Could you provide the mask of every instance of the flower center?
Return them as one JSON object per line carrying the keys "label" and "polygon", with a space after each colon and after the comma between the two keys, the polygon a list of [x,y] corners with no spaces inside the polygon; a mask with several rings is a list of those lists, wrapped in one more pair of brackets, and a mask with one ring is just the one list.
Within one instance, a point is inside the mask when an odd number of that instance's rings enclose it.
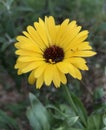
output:
{"label": "flower center", "polygon": [[46,62],[53,63],[51,64],[56,63],[62,61],[64,57],[64,53],[63,49],[55,45],[54,45],[52,46],[51,46],[44,51],[44,55],[43,55],[46,60]]}

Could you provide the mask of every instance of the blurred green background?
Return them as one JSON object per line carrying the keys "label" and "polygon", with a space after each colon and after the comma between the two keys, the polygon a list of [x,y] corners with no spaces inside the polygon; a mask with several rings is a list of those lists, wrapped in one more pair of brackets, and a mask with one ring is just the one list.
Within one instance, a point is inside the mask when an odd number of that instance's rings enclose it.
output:
{"label": "blurred green background", "polygon": [[[15,54],[14,55],[15,50],[14,45],[16,36],[22,34],[21,32],[26,29],[27,25],[33,25],[33,22],[38,20],[39,16],[44,19],[45,15],[50,16],[51,15],[55,17],[57,23],[61,23],[65,18],[69,18],[71,20],[76,20],[79,25],[83,26],[83,29],[89,30],[89,37],[88,39],[96,52],[98,54],[92,58],[88,59],[88,65],[90,69],[88,72],[83,72],[83,79],[81,82],[71,79],[72,84],[71,88],[82,100],[89,112],[93,111],[92,110],[92,106],[96,106],[100,103],[106,101],[106,44],[106,0],[0,0],[0,110],[0,130],[31,130],[27,119],[25,115],[26,108],[29,104],[28,97],[28,91],[34,91],[43,103],[49,102],[53,102],[58,99],[59,100],[55,102],[61,102],[62,99],[58,98],[62,94],[57,90],[53,88],[44,88],[40,91],[36,90],[27,83],[27,75],[17,76],[17,71],[13,69],[17,58]],[[44,96],[45,98],[47,100],[44,100]],[[58,92],[58,96],[57,95]]]}

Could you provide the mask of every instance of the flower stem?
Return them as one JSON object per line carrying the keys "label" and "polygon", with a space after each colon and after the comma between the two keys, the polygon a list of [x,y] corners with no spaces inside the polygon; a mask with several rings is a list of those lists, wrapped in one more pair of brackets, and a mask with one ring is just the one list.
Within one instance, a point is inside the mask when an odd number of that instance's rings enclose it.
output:
{"label": "flower stem", "polygon": [[63,88],[69,100],[68,99],[69,103],[76,114],[77,114],[77,109],[74,103],[70,93],[67,86],[63,85]]}
{"label": "flower stem", "polygon": [[68,99],[68,101],[74,112],[75,112],[76,116],[79,116],[81,121],[81,123],[83,127],[86,126],[86,122],[84,118],[82,116],[83,112],[82,114],[80,113],[79,112],[77,107],[74,102],[70,92],[68,88],[68,86],[64,85],[62,85],[66,95]]}

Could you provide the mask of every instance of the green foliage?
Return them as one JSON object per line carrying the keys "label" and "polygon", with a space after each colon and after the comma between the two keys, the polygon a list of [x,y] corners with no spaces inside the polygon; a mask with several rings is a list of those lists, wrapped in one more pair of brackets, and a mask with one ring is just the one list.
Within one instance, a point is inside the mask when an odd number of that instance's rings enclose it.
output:
{"label": "green foliage", "polygon": [[16,123],[15,119],[12,118],[7,115],[6,113],[1,110],[0,111],[0,129],[10,130],[15,129],[15,130],[19,130],[18,124]]}
{"label": "green foliage", "polygon": [[[40,102],[34,95],[30,93],[29,96],[30,97],[31,107],[28,108],[27,112],[27,116],[33,129],[34,130],[61,130],[59,129],[63,130],[68,129],[73,127],[79,119],[79,117],[77,116],[75,116],[74,112],[66,105],[65,104],[61,104],[58,108],[52,105],[49,105],[45,108]],[[53,110],[53,114],[52,112]],[[50,111],[47,111],[48,110]],[[51,115],[53,116],[50,116]],[[78,127],[78,124],[77,125]]]}
{"label": "green foliage", "polygon": [[[64,104],[61,104],[57,107],[53,105],[48,105],[47,107],[49,111],[50,111],[53,118],[52,121],[52,125],[54,126],[53,130],[56,129],[65,128],[63,129],[67,128],[66,129],[70,128],[76,124],[78,122],[79,118],[78,116],[75,116],[75,114],[73,110],[68,106]],[[52,112],[53,110],[53,114]]]}
{"label": "green foliage", "polygon": [[99,88],[101,87],[97,88],[94,92],[94,96],[93,94],[94,98],[95,99],[99,99],[103,97],[104,96],[104,92],[103,88]]}
{"label": "green foliage", "polygon": [[[39,100],[32,94],[30,94],[30,97],[31,107],[28,108],[27,112],[27,116],[33,129],[34,130],[72,130],[105,130],[106,124],[106,118],[105,114],[101,113],[95,114],[91,114],[89,117],[86,113],[86,116],[85,115],[85,108],[81,102],[75,95],[71,93],[73,102],[76,106],[78,113],[77,113],[73,110],[72,106],[73,105],[69,106],[65,104],[58,104],[58,107],[57,107],[53,105],[48,105],[45,107],[41,104]],[[81,118],[84,117],[84,116],[87,118]]]}
{"label": "green foliage", "polygon": [[12,113],[14,117],[21,116],[24,110],[25,112],[27,105],[24,100],[23,102],[11,104],[7,104],[6,106],[6,110],[7,109],[12,112]]}
{"label": "green foliage", "polygon": [[90,115],[92,116],[88,117],[87,124],[87,130],[95,129],[98,130],[100,129],[100,126],[102,126],[102,115]]}
{"label": "green foliage", "polygon": [[31,108],[30,106],[27,111],[27,116],[33,129],[34,130],[50,130],[49,117],[47,110],[45,108],[34,95],[30,93],[29,96],[31,104]]}
{"label": "green foliage", "polygon": [[77,111],[77,113],[85,125],[86,125],[87,116],[87,112],[81,101],[80,102],[79,98],[72,93],[70,94],[72,97],[72,99],[76,107]]}

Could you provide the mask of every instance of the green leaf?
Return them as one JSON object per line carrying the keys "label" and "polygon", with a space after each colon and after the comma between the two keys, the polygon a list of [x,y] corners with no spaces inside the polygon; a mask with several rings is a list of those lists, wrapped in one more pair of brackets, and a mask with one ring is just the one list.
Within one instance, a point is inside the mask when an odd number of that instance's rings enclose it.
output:
{"label": "green leaf", "polygon": [[64,120],[66,118],[66,114],[64,113],[58,108],[53,105],[49,105],[48,104],[47,109],[51,109],[55,111],[54,112],[52,116],[56,119],[60,120]]}
{"label": "green leaf", "polygon": [[[67,129],[68,130],[82,130],[84,129],[74,128],[70,127],[72,128]],[[66,129],[65,129],[65,130],[66,130]]]}
{"label": "green leaf", "polygon": [[26,102],[22,102],[18,103],[8,104],[6,106],[6,109],[10,110],[13,114],[15,116],[20,116],[25,109],[26,111],[26,106],[28,106],[24,103]]}
{"label": "green leaf", "polygon": [[106,22],[102,23],[101,22],[100,26],[98,26],[97,30],[98,32],[103,31],[105,31],[106,27]]}
{"label": "green leaf", "polygon": [[106,116],[103,117],[103,122],[106,127]]}
{"label": "green leaf", "polygon": [[13,130],[11,129],[19,130],[18,124],[16,122],[13,118],[9,117],[6,113],[1,110],[0,111],[0,129]]}
{"label": "green leaf", "polygon": [[77,113],[78,115],[84,123],[86,126],[87,120],[87,112],[84,106],[77,96],[75,95],[71,92],[70,91],[72,99],[77,109]]}
{"label": "green leaf", "polygon": [[1,2],[2,2],[2,4],[8,9],[6,10],[10,10],[10,9],[14,0],[7,0],[5,1],[0,1]]}
{"label": "green leaf", "polygon": [[102,123],[102,115],[98,115],[96,114],[97,115],[92,115],[88,117],[87,124],[87,130],[94,130],[92,129],[100,130]]}
{"label": "green leaf", "polygon": [[60,127],[55,129],[53,130],[64,130],[64,127]]}
{"label": "green leaf", "polygon": [[99,99],[103,97],[104,96],[104,92],[103,88],[97,88],[94,92],[94,96],[93,94],[94,98],[95,99]]}
{"label": "green leaf", "polygon": [[[75,115],[69,106],[68,106],[64,104],[60,104],[58,109],[57,107],[56,107],[52,105],[48,105],[47,107],[50,111],[51,108],[53,111],[53,115],[51,115],[55,118],[53,119],[61,122],[61,125],[69,127],[71,127],[76,124],[76,125],[80,126],[78,125],[79,119],[78,121],[79,117],[77,116],[75,116]],[[57,129],[62,129],[65,127],[60,127]]]}
{"label": "green leaf", "polygon": [[27,116],[30,122],[31,127],[32,125],[33,130],[50,130],[50,124],[49,119],[50,121],[49,116],[49,115],[46,109],[34,95],[30,93],[29,96],[31,104],[31,105],[27,110]]}
{"label": "green leaf", "polygon": [[79,117],[77,116],[73,117],[68,117],[67,122],[69,126],[72,126],[78,121]]}
{"label": "green leaf", "polygon": [[[71,109],[70,108],[70,107],[64,104],[60,104],[58,109],[56,106],[52,105],[48,105],[47,108],[49,109],[53,109],[54,111],[53,116],[55,119],[66,120],[70,123],[70,125],[71,125],[77,121],[79,117],[77,116],[75,116],[75,115]],[[71,122],[72,122],[73,123],[71,123]]]}
{"label": "green leaf", "polygon": [[16,11],[20,11],[21,13],[21,11],[26,12],[33,12],[34,10],[30,7],[22,6],[18,6],[20,7],[17,7]]}
{"label": "green leaf", "polygon": [[60,127],[56,129],[52,129],[55,130],[82,130],[84,129],[75,128],[71,128],[73,127],[69,128]]}
{"label": "green leaf", "polygon": [[36,11],[41,10],[44,8],[45,4],[45,0],[44,1],[40,0],[26,0],[27,4],[32,8],[36,10]]}

